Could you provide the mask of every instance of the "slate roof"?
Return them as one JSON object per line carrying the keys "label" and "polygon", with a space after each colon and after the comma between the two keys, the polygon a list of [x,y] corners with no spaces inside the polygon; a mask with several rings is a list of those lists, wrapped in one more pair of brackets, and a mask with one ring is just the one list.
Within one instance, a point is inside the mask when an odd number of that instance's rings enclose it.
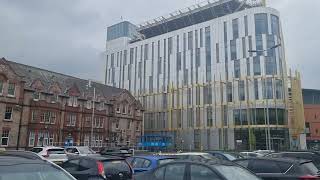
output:
{"label": "slate roof", "polygon": [[[1,59],[6,61],[9,65],[17,75],[21,76],[26,83],[24,88],[29,90],[33,90],[31,87],[32,83],[37,80],[40,80],[43,85],[45,89],[43,91],[49,93],[49,89],[54,83],[58,83],[62,91],[61,95],[68,96],[67,92],[70,87],[75,86],[79,89],[81,95],[80,98],[93,97],[93,90],[87,89],[88,80],[82,79],[75,77],[55,72],[27,65],[7,60],[3,58]],[[129,93],[127,90],[109,86],[105,85],[101,83],[93,82],[92,80],[91,85],[96,88],[96,93],[97,97],[108,99],[121,93],[126,91]]]}

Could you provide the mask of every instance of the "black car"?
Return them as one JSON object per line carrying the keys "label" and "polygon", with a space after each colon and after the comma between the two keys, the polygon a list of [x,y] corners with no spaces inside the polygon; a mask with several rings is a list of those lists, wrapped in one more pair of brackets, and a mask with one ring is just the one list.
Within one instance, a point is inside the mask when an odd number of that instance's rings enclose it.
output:
{"label": "black car", "polygon": [[44,159],[36,154],[32,152],[16,151],[3,151],[5,152],[0,151],[0,180],[75,180],[71,175],[60,167]]}
{"label": "black car", "polygon": [[82,157],[78,157],[67,161],[61,165],[65,169],[77,179],[80,180],[131,180],[133,175],[133,171],[130,166],[125,159],[118,157],[112,157],[90,156],[84,156]]}
{"label": "black car", "polygon": [[294,158],[301,159],[312,160],[315,166],[319,169],[320,169],[320,153],[316,152],[308,151],[291,151],[289,152],[283,152],[273,153],[265,155],[265,157],[278,158]]}
{"label": "black car", "polygon": [[104,149],[100,151],[101,156],[102,155],[111,156],[116,156],[126,158],[132,156],[132,153],[128,151],[130,150],[125,149]]}
{"label": "black car", "polygon": [[219,159],[223,160],[227,160],[230,161],[235,160],[240,158],[244,158],[244,157],[240,155],[233,152],[229,152],[217,151],[210,151],[206,152],[208,153]]}
{"label": "black car", "polygon": [[153,170],[143,173],[138,174],[133,178],[136,180],[239,180],[262,180],[251,172],[246,169],[234,164],[235,163],[210,160],[198,160],[200,161],[194,160],[181,160],[167,163]]}
{"label": "black car", "polygon": [[255,173],[260,177],[265,180],[320,180],[318,176],[318,170],[314,164],[309,160],[290,159],[280,158],[248,158],[244,159],[239,159],[232,161],[250,170]]}

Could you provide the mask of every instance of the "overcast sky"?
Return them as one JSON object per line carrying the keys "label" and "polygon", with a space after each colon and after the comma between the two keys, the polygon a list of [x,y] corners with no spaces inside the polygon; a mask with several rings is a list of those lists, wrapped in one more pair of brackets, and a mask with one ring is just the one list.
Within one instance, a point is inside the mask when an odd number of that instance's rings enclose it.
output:
{"label": "overcast sky", "polygon": [[[10,60],[59,72],[76,76],[87,79],[95,79],[100,81],[104,81],[104,66],[105,62],[102,55],[105,47],[106,31],[107,26],[120,22],[122,16],[124,20],[127,20],[137,24],[194,4],[200,0],[85,0],[0,0],[0,57],[4,57]],[[278,9],[281,14],[282,23],[285,39],[285,45],[289,67],[302,71],[303,81],[303,87],[308,88],[316,88],[320,89],[320,45],[320,10],[320,0],[268,0],[268,6]]]}

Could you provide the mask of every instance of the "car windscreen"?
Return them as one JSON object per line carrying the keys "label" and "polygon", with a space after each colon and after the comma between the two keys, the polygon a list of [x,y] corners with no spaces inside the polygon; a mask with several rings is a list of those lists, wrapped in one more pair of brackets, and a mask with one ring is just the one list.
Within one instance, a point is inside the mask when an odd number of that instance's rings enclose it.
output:
{"label": "car windscreen", "polygon": [[247,170],[243,168],[236,166],[226,166],[220,165],[222,166],[217,166],[215,167],[217,171],[221,173],[227,180],[233,180],[237,179],[250,180],[259,180],[261,179]]}
{"label": "car windscreen", "polygon": [[300,167],[301,169],[304,173],[314,175],[318,173],[318,169],[317,168],[314,164],[313,162],[308,162],[300,164]]}
{"label": "car windscreen", "polygon": [[64,149],[56,148],[52,148],[54,149],[49,149],[47,150],[48,154],[65,154],[65,150]]}
{"label": "car windscreen", "polygon": [[88,147],[79,147],[77,148],[81,155],[82,154],[95,154],[93,153],[95,152]]}
{"label": "car windscreen", "polygon": [[10,163],[12,164],[1,165],[0,168],[0,179],[3,180],[74,180],[70,175],[66,173],[62,170],[50,164],[38,163]]}
{"label": "car windscreen", "polygon": [[200,156],[205,159],[210,159],[208,160],[213,159],[217,159],[217,158],[210,154],[205,153]]}
{"label": "car windscreen", "polygon": [[158,162],[159,165],[165,164],[171,162],[175,160],[174,158],[170,158],[166,159],[159,159]]}
{"label": "car windscreen", "polygon": [[232,154],[224,153],[224,156],[228,158],[227,159],[231,161],[237,159],[237,157]]}
{"label": "car windscreen", "polygon": [[106,160],[108,161],[104,161],[103,160],[104,168],[106,175],[111,174],[119,174],[119,172],[124,173],[128,175],[131,174],[131,170],[128,164],[125,160]]}
{"label": "car windscreen", "polygon": [[41,152],[43,149],[44,148],[32,148],[30,151],[37,153]]}

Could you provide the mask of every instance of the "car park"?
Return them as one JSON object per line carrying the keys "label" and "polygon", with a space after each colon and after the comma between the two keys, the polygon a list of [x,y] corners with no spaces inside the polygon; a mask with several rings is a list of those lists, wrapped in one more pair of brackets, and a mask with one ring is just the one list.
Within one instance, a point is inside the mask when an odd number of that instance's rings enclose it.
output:
{"label": "car park", "polygon": [[47,146],[45,147],[35,147],[30,150],[32,152],[36,153],[41,156],[48,160],[49,161],[53,162],[57,164],[61,164],[66,161],[68,160],[67,154],[66,153],[64,149],[64,148],[57,147],[51,146]]}
{"label": "car park", "polygon": [[241,158],[245,158],[244,157],[238,154],[231,152],[215,151],[208,151],[207,153],[211,154],[212,155],[217,158],[221,159],[222,160],[228,160],[230,161]]}
{"label": "car park", "polygon": [[318,180],[320,179],[318,175],[318,170],[314,164],[309,160],[288,159],[280,158],[248,158],[244,159],[239,159],[232,161],[250,170],[255,173],[260,177],[265,180]]}
{"label": "car park", "polygon": [[133,171],[130,166],[126,161],[126,160],[120,157],[110,156],[111,157],[93,156],[79,156],[69,160],[61,165],[64,169],[74,176],[77,180],[131,180],[133,175]]}
{"label": "car park", "polygon": [[68,146],[70,147],[65,147],[66,152],[68,156],[85,156],[96,155],[95,151],[94,151],[87,146]]}
{"label": "car park", "polygon": [[283,152],[273,153],[265,155],[265,157],[280,158],[294,158],[301,159],[312,160],[315,166],[319,169],[320,169],[320,153],[312,151],[290,151],[286,152]]}
{"label": "car park", "polygon": [[0,180],[74,180],[76,179],[63,169],[55,164],[51,162],[46,160],[40,156],[32,152],[20,151],[2,151],[0,154]]}
{"label": "car park", "polygon": [[256,175],[244,168],[236,165],[228,161],[212,160],[206,160],[200,159],[202,160],[185,160],[175,161],[162,165],[157,168],[147,172],[135,175],[135,180],[239,180],[261,180]]}
{"label": "car park", "polygon": [[127,158],[128,164],[129,162],[135,173],[149,171],[163,164],[171,162],[175,160],[175,158],[168,156],[161,156],[153,155],[150,155],[146,156],[135,156]]}

